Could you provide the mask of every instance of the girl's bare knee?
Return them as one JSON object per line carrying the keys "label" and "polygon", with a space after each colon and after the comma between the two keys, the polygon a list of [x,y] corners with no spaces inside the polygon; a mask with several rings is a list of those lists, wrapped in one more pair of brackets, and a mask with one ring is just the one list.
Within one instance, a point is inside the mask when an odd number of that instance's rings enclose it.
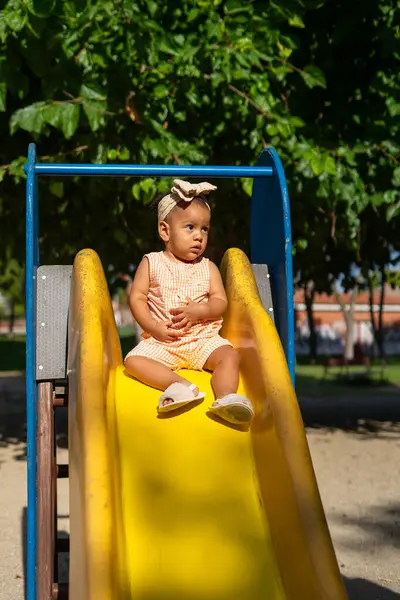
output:
{"label": "girl's bare knee", "polygon": [[226,347],[226,349],[221,358],[220,362],[225,364],[229,364],[232,368],[236,367],[237,368],[239,367],[240,359],[239,352],[238,354],[237,350],[232,347]]}
{"label": "girl's bare knee", "polygon": [[133,373],[137,372],[140,368],[142,361],[142,357],[136,356],[129,356],[131,357],[127,357],[124,361],[124,365],[129,372]]}

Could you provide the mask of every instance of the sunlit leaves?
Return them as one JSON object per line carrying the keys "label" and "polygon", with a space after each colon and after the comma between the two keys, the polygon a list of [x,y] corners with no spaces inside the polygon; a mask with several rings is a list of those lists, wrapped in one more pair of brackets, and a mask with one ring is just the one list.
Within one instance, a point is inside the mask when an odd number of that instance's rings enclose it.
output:
{"label": "sunlit leaves", "polygon": [[326,82],[324,74],[321,69],[314,65],[307,65],[300,73],[303,79],[307,86],[311,88],[320,86],[318,87],[326,88]]}
{"label": "sunlit leaves", "polygon": [[[296,261],[327,252],[332,264],[341,244],[355,253],[360,235],[361,214],[369,206],[393,224],[398,218],[398,199],[389,192],[400,189],[399,154],[399,92],[398,69],[394,68],[396,33],[390,11],[378,11],[375,22],[361,3],[359,9],[373,34],[364,46],[351,44],[360,16],[344,5],[339,21],[331,3],[291,1],[250,2],[246,0],[176,0],[172,2],[113,0],[55,2],[51,0],[9,0],[0,11],[0,125],[4,142],[0,151],[1,206],[15,206],[15,190],[7,188],[23,178],[22,166],[28,140],[34,139],[44,160],[74,162],[124,162],[174,164],[253,164],[265,145],[276,145],[288,178],[293,212],[293,229],[297,244]],[[74,180],[42,184],[41,197],[47,212],[42,247],[66,254],[84,239],[117,264],[128,247],[136,259],[152,240],[153,225],[147,206],[153,196],[167,184],[164,180]],[[251,193],[251,180],[222,182],[215,223],[218,251],[239,239],[247,250],[248,237],[242,204]],[[22,214],[23,187],[17,191]],[[15,251],[23,244],[16,234]],[[51,228],[60,233],[54,238]]]}

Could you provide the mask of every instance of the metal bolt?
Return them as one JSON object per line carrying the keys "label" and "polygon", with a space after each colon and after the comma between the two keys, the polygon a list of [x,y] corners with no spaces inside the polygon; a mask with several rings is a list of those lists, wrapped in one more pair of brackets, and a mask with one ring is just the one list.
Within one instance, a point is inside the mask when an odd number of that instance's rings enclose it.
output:
{"label": "metal bolt", "polygon": [[272,312],[273,310],[273,308],[269,308],[269,311]]}
{"label": "metal bolt", "polygon": [[42,321],[41,326],[44,327],[45,325],[44,321],[43,323]]}
{"label": "metal bolt", "polygon": [[42,280],[45,280],[46,278],[46,277],[44,274],[42,277]]}
{"label": "metal bolt", "polygon": [[44,367],[41,365],[39,365],[39,370],[43,370]]}

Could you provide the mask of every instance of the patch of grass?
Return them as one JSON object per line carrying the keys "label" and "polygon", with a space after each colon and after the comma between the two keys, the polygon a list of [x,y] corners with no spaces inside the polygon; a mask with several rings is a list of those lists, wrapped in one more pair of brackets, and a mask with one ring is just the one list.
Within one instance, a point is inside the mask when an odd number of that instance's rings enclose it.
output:
{"label": "patch of grass", "polygon": [[[383,369],[381,378],[381,370],[380,365],[376,363],[371,370],[369,377],[364,367],[349,367],[349,378],[341,376],[341,368],[333,368],[329,369],[327,376],[324,378],[324,367],[320,364],[313,365],[307,364],[297,364],[296,369],[296,389],[299,396],[308,396],[315,397],[320,396],[347,395],[376,395],[379,389],[379,393],[394,392],[400,394],[400,362],[398,358],[397,361],[391,360],[389,364]],[[347,372],[343,369],[343,373]]]}
{"label": "patch of grass", "polygon": [[21,371],[25,370],[25,336],[17,336],[11,339],[6,336],[2,335],[0,337],[0,371]]}

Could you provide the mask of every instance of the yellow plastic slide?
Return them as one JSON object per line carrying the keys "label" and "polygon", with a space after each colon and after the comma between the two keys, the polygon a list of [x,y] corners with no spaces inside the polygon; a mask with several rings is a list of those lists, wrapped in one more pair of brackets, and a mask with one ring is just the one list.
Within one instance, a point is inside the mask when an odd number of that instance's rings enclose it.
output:
{"label": "yellow plastic slide", "polygon": [[156,409],[159,392],[137,382],[126,374],[104,273],[98,255],[92,250],[83,250],[75,258],[69,324],[69,363],[70,399],[69,422],[70,478],[70,600],[342,600],[346,599],[317,487],[299,409],[277,332],[261,303],[248,259],[240,250],[227,251],[221,269],[229,301],[223,332],[239,350],[242,358],[241,389],[256,406],[256,418],[248,431],[213,420],[206,410],[213,400],[208,373],[190,372],[186,375],[208,395],[200,405],[160,418]]}

